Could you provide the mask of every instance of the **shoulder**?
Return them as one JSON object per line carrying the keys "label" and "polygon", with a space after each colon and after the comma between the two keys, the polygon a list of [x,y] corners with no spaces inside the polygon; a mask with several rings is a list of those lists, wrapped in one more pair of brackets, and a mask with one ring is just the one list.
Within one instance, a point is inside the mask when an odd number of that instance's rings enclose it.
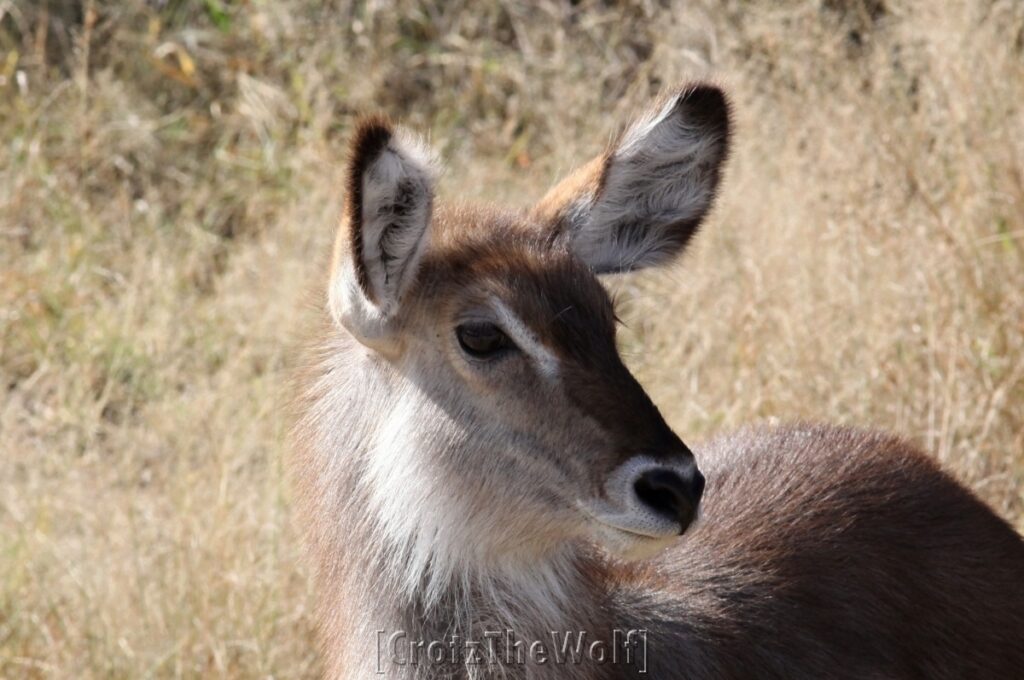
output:
{"label": "shoulder", "polygon": [[694,449],[699,463],[709,477],[717,473],[730,476],[735,473],[750,477],[782,477],[786,479],[823,475],[833,479],[842,479],[849,475],[885,478],[893,476],[918,475],[931,478],[946,476],[933,458],[905,439],[887,432],[853,427],[807,423],[795,423],[778,426],[750,426],[731,433],[719,435]]}
{"label": "shoulder", "polygon": [[774,427],[752,427],[717,437],[694,449],[697,460],[708,481],[702,513],[712,533],[741,534],[749,541],[757,533],[770,542],[781,539],[816,540],[853,531],[878,539],[880,533],[893,533],[906,538],[917,530],[933,537],[949,531],[985,532],[989,537],[1021,542],[1012,528],[954,476],[942,469],[934,458],[901,437],[879,431],[829,425],[797,424]]}

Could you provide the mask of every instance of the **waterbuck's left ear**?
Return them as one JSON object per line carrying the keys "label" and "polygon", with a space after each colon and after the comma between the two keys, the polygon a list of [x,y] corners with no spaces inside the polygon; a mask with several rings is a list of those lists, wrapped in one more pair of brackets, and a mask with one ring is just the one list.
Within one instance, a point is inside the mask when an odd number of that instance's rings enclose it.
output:
{"label": "waterbuck's left ear", "polygon": [[607,151],[556,185],[534,209],[535,217],[559,231],[559,235],[567,239],[573,251],[599,273],[623,272],[662,263],[680,254],[712,206],[719,181],[721,167],[727,155],[730,131],[729,107],[723,91],[713,86],[696,84],[663,99],[630,126]]}
{"label": "waterbuck's left ear", "polygon": [[347,177],[345,213],[336,239],[329,295],[330,308],[334,319],[365,344],[376,345],[387,336],[393,326],[391,322],[400,314],[403,295],[416,274],[421,257],[428,244],[437,169],[436,158],[423,142],[410,132],[394,126],[383,117],[365,118],[358,124],[352,141]]}

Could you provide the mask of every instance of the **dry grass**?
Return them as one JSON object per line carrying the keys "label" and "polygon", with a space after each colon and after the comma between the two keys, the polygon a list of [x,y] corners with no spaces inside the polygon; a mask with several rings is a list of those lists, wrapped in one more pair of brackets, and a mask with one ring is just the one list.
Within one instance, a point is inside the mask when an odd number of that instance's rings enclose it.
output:
{"label": "dry grass", "polygon": [[362,3],[182,1],[0,3],[0,628],[0,677],[311,677],[318,667],[310,642],[309,593],[298,556],[282,471],[285,426],[280,409],[304,287],[316,271],[340,207],[339,166],[346,134],[356,111],[382,108],[429,132],[451,165],[443,192],[524,203],[607,138],[609,131],[652,92],[683,77],[712,73],[733,91],[740,135],[719,208],[691,255],[673,272],[617,281],[629,327],[623,349],[674,425],[688,440],[750,420],[807,418],[874,425],[906,433],[956,470],[1002,513],[1024,527],[1024,9],[1010,1],[825,0],[691,3],[683,10],[650,0],[617,3],[507,0]]}

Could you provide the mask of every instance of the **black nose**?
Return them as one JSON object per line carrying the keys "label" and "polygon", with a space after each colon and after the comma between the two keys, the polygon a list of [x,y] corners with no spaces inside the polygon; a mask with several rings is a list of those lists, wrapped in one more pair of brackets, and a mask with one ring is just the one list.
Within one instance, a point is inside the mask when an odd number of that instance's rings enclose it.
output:
{"label": "black nose", "polygon": [[705,479],[695,467],[690,475],[685,477],[670,468],[653,468],[643,473],[634,484],[634,490],[641,501],[656,512],[680,523],[680,535],[689,527],[695,516],[704,489]]}

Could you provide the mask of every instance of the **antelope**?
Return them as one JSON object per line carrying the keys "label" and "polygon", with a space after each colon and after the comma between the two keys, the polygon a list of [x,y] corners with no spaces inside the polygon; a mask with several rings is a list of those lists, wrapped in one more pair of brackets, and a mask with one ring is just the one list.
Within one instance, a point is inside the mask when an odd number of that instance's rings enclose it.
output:
{"label": "antelope", "polygon": [[299,380],[292,469],[298,517],[305,531],[317,597],[317,616],[326,674],[329,678],[627,678],[714,680],[737,678],[1010,678],[1024,673],[1024,543],[1015,530],[920,451],[895,436],[823,424],[749,428],[713,440],[692,452],[672,430],[618,355],[614,307],[598,277],[668,264],[684,250],[713,204],[730,141],[730,106],[717,86],[697,83],[671,92],[625,130],[607,151],[569,175],[529,210],[511,210],[434,201],[438,162],[420,139],[382,117],[363,118],[354,133],[347,169],[346,203],[334,248],[317,331]]}

